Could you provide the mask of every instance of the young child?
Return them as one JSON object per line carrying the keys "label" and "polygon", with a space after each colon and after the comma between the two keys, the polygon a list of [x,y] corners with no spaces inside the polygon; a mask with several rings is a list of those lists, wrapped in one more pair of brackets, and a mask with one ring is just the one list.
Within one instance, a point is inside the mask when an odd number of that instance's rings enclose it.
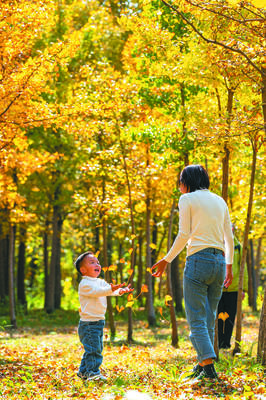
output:
{"label": "young child", "polygon": [[116,295],[117,296],[134,291],[130,286],[124,287],[125,283],[116,285],[112,284],[108,284],[105,280],[97,278],[102,270],[98,260],[92,252],[88,251],[80,255],[75,262],[76,270],[82,275],[82,279],[79,285],[80,317],[78,332],[80,340],[84,347],[85,351],[77,374],[81,379],[92,380],[107,380],[100,372],[99,368],[102,362],[103,338],[103,330],[105,323],[105,314],[107,306],[107,301],[106,296]]}

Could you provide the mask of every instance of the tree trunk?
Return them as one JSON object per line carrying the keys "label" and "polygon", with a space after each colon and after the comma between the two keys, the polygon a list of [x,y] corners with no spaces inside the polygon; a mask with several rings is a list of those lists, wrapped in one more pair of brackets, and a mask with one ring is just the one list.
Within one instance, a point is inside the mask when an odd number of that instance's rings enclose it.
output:
{"label": "tree trunk", "polygon": [[[149,327],[156,325],[156,318],[153,300],[152,284],[151,265],[152,267],[151,260],[151,256],[150,239],[151,235],[150,228],[151,213],[150,206],[150,190],[151,192],[150,183],[150,178],[148,175],[147,179],[146,200],[146,282],[148,289],[148,293],[146,293],[146,298],[147,300],[146,304],[147,310],[147,314]],[[149,148],[147,145],[146,152],[146,165],[149,169],[150,161]]]}
{"label": "tree trunk", "polygon": [[[108,264],[107,245],[107,224],[105,216],[106,215],[102,212],[101,216],[103,227],[103,253],[104,267],[108,268]],[[112,305],[111,296],[107,296],[107,307],[109,322],[111,335],[111,339],[114,339],[116,334],[116,329],[113,314],[113,309]],[[106,272],[106,279],[109,284],[110,281],[110,273],[107,269]],[[105,197],[105,184],[103,184],[103,197]]]}
{"label": "tree trunk", "polygon": [[58,220],[59,222],[59,207],[56,205],[54,205],[53,210],[53,224],[52,245],[50,265],[49,269],[48,286],[47,308],[46,309],[47,313],[51,313],[54,311],[55,307],[55,294],[56,286],[55,288],[56,282],[56,274],[58,259],[58,240],[59,230],[58,232],[59,225]]}
{"label": "tree trunk", "polygon": [[235,343],[235,347],[233,351],[233,355],[240,352],[240,347],[242,328],[242,297],[244,274],[244,270],[246,259],[249,232],[250,226],[252,207],[253,201],[254,187],[256,166],[257,150],[257,145],[256,140],[253,144],[253,154],[251,176],[250,183],[250,187],[248,207],[245,227],[243,245],[243,249],[240,268],[239,281],[238,291],[237,310],[236,332]]}
{"label": "tree trunk", "polygon": [[[176,348],[178,347],[178,334],[177,323],[174,306],[173,299],[173,294],[171,278],[171,266],[169,263],[166,270],[167,272],[167,293],[171,298],[171,299],[168,303],[170,307],[171,326],[172,328],[172,346]],[[170,216],[168,233],[167,250],[168,252],[170,248],[171,247],[172,235],[172,228],[174,216],[175,206],[175,200],[173,200]]]}
{"label": "tree trunk", "polygon": [[55,309],[60,309],[61,303],[62,286],[61,285],[61,239],[62,233],[63,221],[60,214],[58,216],[57,241],[56,259],[55,276],[55,300],[54,298]]}
{"label": "tree trunk", "polygon": [[[135,271],[135,226],[133,206],[131,191],[131,186],[129,178],[125,152],[124,146],[120,136],[120,130],[119,125],[117,125],[118,129],[121,149],[122,156],[123,160],[123,164],[128,192],[128,204],[130,212],[131,230],[131,268],[132,272],[129,279],[129,284],[133,285],[133,279]],[[132,308],[128,306],[128,336],[127,340],[129,343],[133,343],[133,323]]]}
{"label": "tree trunk", "polygon": [[175,309],[176,313],[183,313],[182,296],[182,289],[180,280],[179,261],[179,255],[177,255],[175,259],[172,261],[171,266],[171,278],[173,294],[173,297],[175,305]]}
{"label": "tree trunk", "polygon": [[[142,238],[142,234],[140,233],[138,240],[138,245],[139,243],[138,250],[138,268],[137,287],[137,294],[138,296],[141,292],[143,277],[143,271],[142,252],[142,244],[143,240]],[[143,299],[142,294],[139,298],[139,301],[140,305],[143,305]]]}
{"label": "tree trunk", "polygon": [[44,271],[44,276],[45,294],[44,307],[45,311],[47,309],[48,301],[48,296],[49,290],[48,286],[49,278],[49,264],[48,245],[48,236],[49,222],[48,217],[45,222],[45,229],[43,235],[43,251]]}
{"label": "tree trunk", "polygon": [[17,329],[16,315],[15,310],[15,298],[14,277],[14,260],[15,238],[15,233],[16,229],[10,222],[9,241],[9,305],[10,319],[11,329]]}
{"label": "tree trunk", "polygon": [[257,311],[257,284],[255,267],[254,250],[253,244],[253,240],[251,239],[249,240],[250,246],[250,255],[251,263],[252,281],[252,294],[253,292],[252,307],[253,311]]}
{"label": "tree trunk", "polygon": [[257,360],[259,362],[263,365],[265,366],[266,364],[266,286],[265,284],[264,293],[264,298],[261,313],[259,331],[258,339]]}
{"label": "tree trunk", "polygon": [[262,66],[262,100],[262,107],[264,122],[264,126],[265,136],[266,134],[266,67]]}
{"label": "tree trunk", "polygon": [[227,144],[225,144],[224,147],[224,156],[222,162],[223,170],[222,189],[222,197],[225,201],[227,204],[228,198],[228,188],[229,170],[229,164],[230,152],[227,146]]}
{"label": "tree trunk", "polygon": [[247,251],[246,260],[248,275],[248,303],[249,307],[253,308],[253,285],[252,278],[253,280],[252,273],[251,260],[250,251],[249,247],[247,247]]}
{"label": "tree trunk", "polygon": [[26,312],[27,306],[25,291],[25,261],[26,239],[26,230],[23,226],[20,229],[20,237],[19,250],[18,259],[17,280],[17,298],[19,303],[23,306]]}
{"label": "tree trunk", "polygon": [[9,238],[7,232],[5,232],[2,224],[0,224],[0,299],[1,301],[5,301],[8,295],[8,275],[9,271],[8,269],[9,261],[8,263],[9,247]]}

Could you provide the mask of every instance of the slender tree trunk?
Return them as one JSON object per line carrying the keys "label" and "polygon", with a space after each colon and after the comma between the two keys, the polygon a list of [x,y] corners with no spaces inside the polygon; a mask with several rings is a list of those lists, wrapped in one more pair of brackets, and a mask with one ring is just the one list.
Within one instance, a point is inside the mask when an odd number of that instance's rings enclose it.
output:
{"label": "slender tree trunk", "polygon": [[8,259],[9,255],[9,237],[2,224],[0,224],[0,300],[5,301],[8,295],[8,276],[9,272],[8,267],[9,263]]}
{"label": "slender tree trunk", "polygon": [[228,198],[228,188],[229,170],[229,164],[230,152],[227,146],[227,144],[225,144],[224,147],[224,156],[222,161],[223,169],[222,189],[222,197],[225,201],[227,204]]}
{"label": "slender tree trunk", "polygon": [[95,242],[94,247],[95,245],[95,253],[99,251],[100,251],[100,229],[97,225],[97,227],[95,227],[94,244]]}
{"label": "slender tree trunk", "polygon": [[[118,269],[120,277],[120,281],[122,282],[124,281],[123,276],[123,265],[120,261],[118,264]],[[120,241],[118,247],[119,247],[118,252],[119,256],[119,260],[121,260],[122,256],[123,246],[122,248],[122,244]]]}
{"label": "slender tree trunk", "polygon": [[54,298],[55,309],[60,309],[61,303],[62,288],[61,283],[61,239],[62,233],[63,221],[61,216],[59,212],[57,223],[58,223],[57,233],[58,231],[57,238],[56,261],[55,274],[55,300]]}
{"label": "slender tree trunk", "polygon": [[[117,126],[119,135],[121,151],[123,160],[123,164],[128,192],[128,206],[130,211],[131,231],[131,268],[132,272],[129,280],[129,284],[133,285],[133,281],[135,270],[135,233],[135,224],[134,217],[133,204],[131,192],[131,186],[129,178],[128,169],[126,160],[125,149],[122,141],[120,135],[120,129],[118,124]],[[133,341],[133,323],[132,308],[128,306],[128,336],[127,341],[132,344]]]}
{"label": "slender tree trunk", "polygon": [[44,271],[44,277],[45,293],[44,308],[46,311],[48,303],[48,299],[49,287],[48,288],[49,280],[49,264],[48,245],[48,235],[49,223],[48,216],[45,222],[45,229],[43,235],[43,251]]}
{"label": "slender tree trunk", "polygon": [[[170,307],[171,326],[172,328],[172,346],[176,348],[178,347],[178,334],[177,323],[174,306],[173,299],[173,294],[171,278],[171,265],[168,263],[166,271],[167,271],[167,293],[171,298],[171,299],[168,303]],[[171,246],[172,236],[172,228],[174,216],[175,208],[175,200],[173,200],[170,216],[168,233],[167,250],[169,250]]]}
{"label": "slender tree trunk", "polygon": [[262,101],[262,107],[264,122],[264,126],[265,136],[266,134],[266,67],[264,66],[262,66]]}
{"label": "slender tree trunk", "polygon": [[55,307],[55,294],[56,286],[55,288],[56,282],[56,267],[58,260],[58,237],[59,233],[58,230],[59,226],[58,222],[59,218],[59,209],[57,205],[56,204],[53,208],[53,226],[52,243],[52,247],[50,265],[49,269],[48,288],[47,307],[46,309],[47,313],[51,313],[54,311]]}
{"label": "slender tree trunk", "polygon": [[[102,217],[103,231],[102,229],[103,235],[103,250],[104,268],[108,268],[108,264],[107,245],[107,224],[106,220],[105,215],[106,214],[102,213]],[[116,330],[115,323],[113,315],[113,309],[112,305],[111,296],[107,296],[107,308],[109,320],[110,329],[111,335],[111,339],[114,339],[116,334]],[[106,278],[109,283],[110,280],[110,273],[107,269],[106,274]],[[103,196],[105,196],[105,186],[104,184],[103,191]]]}
{"label": "slender tree trunk", "polygon": [[12,329],[17,329],[16,315],[15,310],[15,298],[14,277],[14,260],[15,238],[15,234],[16,228],[10,222],[9,241],[9,306],[10,318],[10,322]]}
{"label": "slender tree trunk", "polygon": [[[142,252],[142,244],[143,240],[142,238],[142,234],[140,234],[138,238],[138,245],[139,243],[138,250],[138,269],[137,288],[137,294],[140,294],[141,292],[142,285],[143,279],[143,271]],[[143,299],[141,295],[139,299],[140,305],[143,305]]]}
{"label": "slender tree trunk", "polygon": [[246,221],[244,235],[243,245],[243,249],[240,268],[239,281],[238,291],[237,310],[236,332],[235,343],[235,347],[233,351],[233,355],[240,352],[240,347],[242,328],[242,297],[244,274],[244,268],[246,260],[247,248],[251,217],[254,190],[255,174],[256,169],[257,149],[257,144],[254,140],[253,147],[253,154],[251,175],[250,184],[249,200],[248,205]]}
{"label": "slender tree trunk", "polygon": [[179,255],[177,255],[175,259],[172,261],[171,266],[171,278],[172,284],[173,296],[175,304],[175,309],[176,313],[183,313],[182,296],[182,289],[180,280],[179,259]]}
{"label": "slender tree trunk", "polygon": [[266,364],[266,286],[265,284],[264,291],[264,298],[261,312],[260,321],[259,332],[258,339],[257,360],[259,362],[263,365],[265,366]]}
{"label": "slender tree trunk", "polygon": [[17,298],[19,303],[23,306],[26,312],[27,306],[25,291],[25,261],[26,239],[26,230],[23,226],[20,229],[20,237],[19,250],[18,259],[17,280]]}
{"label": "slender tree trunk", "polygon": [[[150,202],[151,202],[150,195],[151,189],[150,178],[148,175],[147,179],[146,200],[146,268],[146,282],[148,289],[148,293],[146,293],[146,297],[147,301],[146,303],[147,309],[148,323],[150,327],[156,325],[156,318],[153,300],[152,283],[152,276],[150,270],[152,265],[151,262],[151,256],[150,239],[151,235],[150,228],[151,215]],[[149,146],[147,146],[146,151],[146,165],[148,169],[150,164]]]}
{"label": "slender tree trunk", "polygon": [[257,284],[256,277],[255,264],[254,253],[253,240],[251,239],[249,240],[250,246],[250,253],[251,265],[252,279],[252,283],[253,289],[252,287],[253,297],[252,302],[253,306],[252,307],[253,311],[257,311]]}

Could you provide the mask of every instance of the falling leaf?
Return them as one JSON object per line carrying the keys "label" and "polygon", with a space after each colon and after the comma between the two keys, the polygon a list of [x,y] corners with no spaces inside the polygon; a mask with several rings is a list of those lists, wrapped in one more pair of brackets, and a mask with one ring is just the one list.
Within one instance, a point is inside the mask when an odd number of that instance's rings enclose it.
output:
{"label": "falling leaf", "polygon": [[133,252],[133,248],[131,248],[128,250],[129,254],[131,254]]}
{"label": "falling leaf", "polygon": [[132,308],[131,307],[133,306],[134,302],[135,301],[129,301],[128,303],[127,301],[126,307]]}
{"label": "falling leaf", "polygon": [[129,300],[127,301],[132,301],[133,299],[133,295],[134,294],[130,293],[127,298]]}
{"label": "falling leaf", "polygon": [[146,293],[150,290],[148,290],[148,286],[146,284],[142,284],[141,291],[142,293]]}
{"label": "falling leaf", "polygon": [[108,269],[110,270],[108,271],[116,271],[117,269],[117,265],[110,265]]}
{"label": "falling leaf", "polygon": [[131,276],[134,270],[133,269],[129,269],[128,272],[129,276]]}
{"label": "falling leaf", "polygon": [[166,295],[165,298],[165,304],[166,306],[170,306],[171,305],[167,303],[172,300],[172,297],[170,295]]}
{"label": "falling leaf", "polygon": [[146,271],[151,273],[152,275],[152,271],[151,268],[147,268]]}
{"label": "falling leaf", "polygon": [[123,258],[121,258],[120,261],[120,263],[125,263],[125,259]]}
{"label": "falling leaf", "polygon": [[161,316],[163,316],[162,311],[162,307],[159,307],[159,312]]}
{"label": "falling leaf", "polygon": [[119,305],[116,305],[116,308],[119,313],[125,309],[126,308],[122,305],[120,308]]}
{"label": "falling leaf", "polygon": [[108,269],[108,267],[103,267],[102,269],[105,273]]}
{"label": "falling leaf", "polygon": [[136,238],[136,235],[134,234],[135,235],[131,235],[131,240],[132,240]]}
{"label": "falling leaf", "polygon": [[153,243],[151,243],[150,246],[150,248],[155,249],[156,249],[157,246]]}

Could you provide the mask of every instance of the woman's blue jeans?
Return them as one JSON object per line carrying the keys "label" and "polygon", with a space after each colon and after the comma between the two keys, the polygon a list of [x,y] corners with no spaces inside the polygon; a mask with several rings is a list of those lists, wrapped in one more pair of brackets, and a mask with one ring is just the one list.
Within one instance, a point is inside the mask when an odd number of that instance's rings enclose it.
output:
{"label": "woman's blue jeans", "polygon": [[187,257],[184,273],[184,297],[186,314],[190,329],[190,339],[197,353],[199,363],[208,358],[216,358],[214,347],[214,343],[215,323],[217,306],[222,294],[223,284],[225,277],[225,271],[226,267],[224,253],[220,250],[211,248],[207,248]]}
{"label": "woman's blue jeans", "polygon": [[91,376],[100,374],[99,368],[102,362],[103,356],[102,357],[103,345],[103,330],[105,323],[104,319],[97,321],[79,321],[78,332],[80,340],[83,345],[85,351],[84,352],[79,369],[79,373],[83,375]]}

